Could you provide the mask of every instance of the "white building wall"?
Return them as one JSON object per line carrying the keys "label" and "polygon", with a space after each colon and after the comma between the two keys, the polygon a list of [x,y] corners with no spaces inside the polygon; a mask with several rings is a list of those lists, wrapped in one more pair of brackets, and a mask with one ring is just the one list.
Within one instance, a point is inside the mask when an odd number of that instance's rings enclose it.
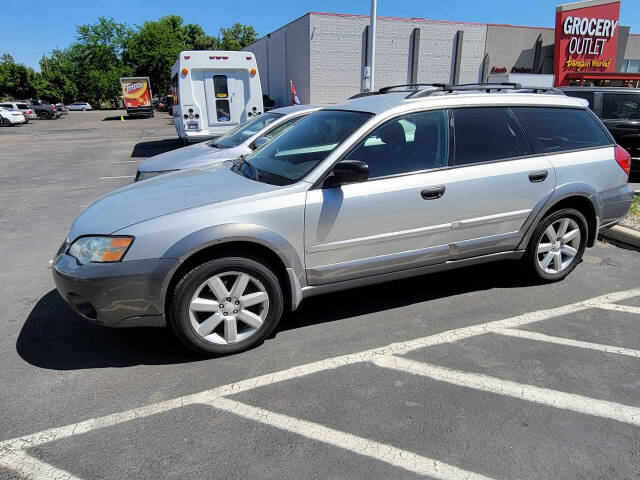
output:
{"label": "white building wall", "polygon": [[290,105],[290,92],[289,81],[293,81],[301,104],[310,103],[309,14],[306,14],[244,48],[244,50],[253,52],[257,59],[263,93],[267,94],[276,102],[276,106]]}
{"label": "white building wall", "polygon": [[[410,66],[411,34],[414,28],[421,28],[420,46],[417,81],[421,83],[438,82],[452,83],[453,58],[456,32],[461,29],[464,33],[460,72],[460,83],[480,82],[487,28],[486,24],[476,24],[399,19],[380,17],[377,22],[375,88],[387,85],[408,83],[410,79]],[[312,103],[337,103],[360,91],[362,70],[365,64],[364,31],[370,20],[367,16],[310,13],[310,83]]]}

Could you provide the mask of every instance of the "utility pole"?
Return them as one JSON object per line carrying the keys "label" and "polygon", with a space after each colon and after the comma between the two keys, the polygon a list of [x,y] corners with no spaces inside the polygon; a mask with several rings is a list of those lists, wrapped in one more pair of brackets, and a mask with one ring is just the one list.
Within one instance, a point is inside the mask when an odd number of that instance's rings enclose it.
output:
{"label": "utility pole", "polygon": [[369,83],[368,81],[369,91],[375,91],[375,49],[376,27],[376,20],[377,0],[371,0],[370,23],[368,45],[368,51]]}

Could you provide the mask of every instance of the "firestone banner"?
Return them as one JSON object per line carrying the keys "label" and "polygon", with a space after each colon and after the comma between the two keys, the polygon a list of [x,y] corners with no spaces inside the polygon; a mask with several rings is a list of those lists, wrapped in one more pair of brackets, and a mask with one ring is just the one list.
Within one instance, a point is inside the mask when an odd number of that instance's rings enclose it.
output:
{"label": "firestone banner", "polygon": [[620,1],[589,0],[572,4],[558,6],[556,13],[554,59],[554,72],[556,79],[556,85],[569,85],[567,75],[576,72],[615,72],[619,19]]}

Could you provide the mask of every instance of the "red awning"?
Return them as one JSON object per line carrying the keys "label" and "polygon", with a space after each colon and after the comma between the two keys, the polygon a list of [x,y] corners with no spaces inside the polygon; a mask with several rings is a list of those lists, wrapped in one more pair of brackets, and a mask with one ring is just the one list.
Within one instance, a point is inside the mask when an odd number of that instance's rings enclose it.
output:
{"label": "red awning", "polygon": [[640,73],[614,72],[573,72],[566,75],[567,78],[573,80],[579,80],[583,79],[587,80],[628,80],[633,81],[640,80]]}

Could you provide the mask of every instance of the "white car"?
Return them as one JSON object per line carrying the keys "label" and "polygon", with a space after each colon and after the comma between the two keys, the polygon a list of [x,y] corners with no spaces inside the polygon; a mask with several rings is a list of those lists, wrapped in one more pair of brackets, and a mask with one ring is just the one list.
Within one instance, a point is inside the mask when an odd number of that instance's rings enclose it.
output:
{"label": "white car", "polygon": [[25,115],[27,124],[31,119],[37,119],[38,117],[34,110],[27,102],[22,102],[18,101],[16,102],[6,102],[0,103],[0,108],[5,108],[11,110],[13,109],[21,111]]}
{"label": "white car", "polygon": [[0,126],[11,126],[19,124],[24,124],[26,121],[25,115],[21,111],[12,109],[7,109],[0,106]]}
{"label": "white car", "polygon": [[70,111],[75,110],[85,111],[88,110],[92,110],[92,108],[90,104],[86,102],[75,102],[67,106]]}

